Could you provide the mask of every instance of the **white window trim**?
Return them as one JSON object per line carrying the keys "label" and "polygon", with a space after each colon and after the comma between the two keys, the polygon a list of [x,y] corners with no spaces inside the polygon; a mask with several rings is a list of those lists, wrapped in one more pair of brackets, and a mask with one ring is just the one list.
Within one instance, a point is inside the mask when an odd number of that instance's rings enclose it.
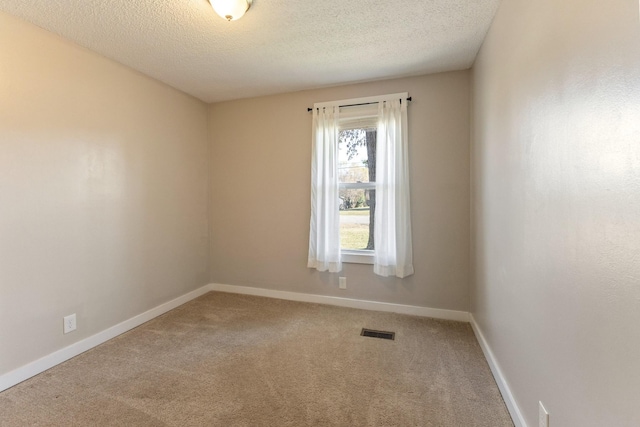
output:
{"label": "white window trim", "polygon": [[371,189],[375,190],[376,186],[376,182],[369,182],[361,183],[363,182],[359,182],[355,183],[339,183],[339,189],[363,189],[367,190]]}
{"label": "white window trim", "polygon": [[374,250],[341,250],[341,259],[343,263],[369,264],[372,265],[374,262]]}

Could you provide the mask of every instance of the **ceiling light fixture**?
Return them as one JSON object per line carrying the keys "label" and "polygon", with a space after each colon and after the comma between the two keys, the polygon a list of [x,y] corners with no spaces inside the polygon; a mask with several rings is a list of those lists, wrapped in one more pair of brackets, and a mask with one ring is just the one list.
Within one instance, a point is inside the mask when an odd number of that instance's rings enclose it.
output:
{"label": "ceiling light fixture", "polygon": [[228,21],[240,19],[251,6],[252,0],[209,0],[212,6],[216,13]]}

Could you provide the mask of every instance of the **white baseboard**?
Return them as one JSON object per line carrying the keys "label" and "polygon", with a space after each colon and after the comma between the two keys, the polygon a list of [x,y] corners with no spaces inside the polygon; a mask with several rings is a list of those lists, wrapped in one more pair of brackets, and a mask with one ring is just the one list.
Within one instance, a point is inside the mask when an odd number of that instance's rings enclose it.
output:
{"label": "white baseboard", "polygon": [[424,307],[380,302],[353,299],[321,295],[282,291],[259,288],[212,283],[208,288],[213,291],[259,296],[272,298],[337,306],[377,311],[391,312],[410,315],[456,321],[469,322],[469,312]]}
{"label": "white baseboard", "polygon": [[527,424],[516,402],[508,384],[491,349],[482,332],[479,326],[470,312],[469,317],[472,328],[487,360],[494,377],[499,388],[512,419],[516,427],[527,427]]}
{"label": "white baseboard", "polygon": [[0,392],[9,388],[54,366],[59,364],[142,324],[175,308],[210,291],[210,286],[206,285],[202,287],[158,306],[107,329],[52,353],[41,358],[0,376]]}

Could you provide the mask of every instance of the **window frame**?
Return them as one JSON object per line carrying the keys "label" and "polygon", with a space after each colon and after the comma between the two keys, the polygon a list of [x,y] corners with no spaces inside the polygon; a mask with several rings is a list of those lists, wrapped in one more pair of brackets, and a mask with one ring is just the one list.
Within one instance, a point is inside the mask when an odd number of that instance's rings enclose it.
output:
{"label": "window frame", "polygon": [[[377,129],[378,125],[378,121],[377,104],[371,104],[361,109],[363,114],[346,114],[346,117],[340,117],[339,122],[339,133],[346,130],[361,129]],[[346,263],[367,264],[374,265],[374,259],[375,249],[341,249],[341,262]],[[356,183],[342,183],[338,182],[339,190],[353,189],[376,190],[376,182]],[[346,108],[357,112],[358,107],[363,106],[346,106],[341,108]],[[375,115],[371,114],[375,107]]]}

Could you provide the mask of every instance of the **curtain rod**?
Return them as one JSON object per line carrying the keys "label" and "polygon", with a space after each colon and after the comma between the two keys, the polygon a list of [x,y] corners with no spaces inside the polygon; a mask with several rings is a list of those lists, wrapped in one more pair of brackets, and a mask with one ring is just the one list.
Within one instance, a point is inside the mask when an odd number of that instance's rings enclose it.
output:
{"label": "curtain rod", "polygon": [[[380,102],[378,101],[374,102],[371,102],[355,104],[339,105],[339,107],[343,107],[360,106],[365,105],[376,104]],[[412,101],[412,97],[407,97],[406,100],[408,101]],[[307,111],[309,112],[313,111],[313,108],[308,108]],[[401,98],[400,103],[402,100]]]}

